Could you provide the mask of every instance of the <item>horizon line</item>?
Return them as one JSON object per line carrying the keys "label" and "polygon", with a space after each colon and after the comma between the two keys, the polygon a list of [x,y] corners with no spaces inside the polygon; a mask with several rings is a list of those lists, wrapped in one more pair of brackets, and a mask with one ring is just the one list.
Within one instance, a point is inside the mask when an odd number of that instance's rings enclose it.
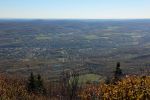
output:
{"label": "horizon line", "polygon": [[150,19],[150,18],[0,18],[0,20],[143,20]]}

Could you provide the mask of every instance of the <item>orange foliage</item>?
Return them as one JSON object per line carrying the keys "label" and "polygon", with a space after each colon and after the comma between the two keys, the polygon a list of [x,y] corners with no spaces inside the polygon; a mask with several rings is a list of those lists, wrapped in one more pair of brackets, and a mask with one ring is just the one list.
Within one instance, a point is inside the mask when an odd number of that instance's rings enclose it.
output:
{"label": "orange foliage", "polygon": [[118,84],[108,84],[102,83],[98,85],[91,85],[93,84],[85,86],[85,88],[81,91],[79,95],[81,98],[81,100],[96,100],[94,99],[103,100],[150,100],[150,77],[146,76],[142,77],[134,76],[126,76],[125,78],[118,82],[116,83]]}
{"label": "orange foliage", "polygon": [[27,90],[26,89],[25,81],[20,79],[12,78],[14,77],[9,77],[5,75],[0,75],[0,100],[46,100],[46,99],[45,97],[33,94],[29,94]]}

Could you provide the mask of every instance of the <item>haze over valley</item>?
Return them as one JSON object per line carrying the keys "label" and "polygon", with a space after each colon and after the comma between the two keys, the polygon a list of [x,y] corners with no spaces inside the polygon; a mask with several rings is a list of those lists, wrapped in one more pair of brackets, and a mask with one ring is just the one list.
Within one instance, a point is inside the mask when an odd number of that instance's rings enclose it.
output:
{"label": "haze over valley", "polygon": [[125,20],[121,20],[116,20],[0,20],[0,71],[4,73],[13,74],[19,73],[24,76],[28,75],[28,71],[34,71],[43,75],[47,76],[48,79],[55,79],[59,77],[64,70],[78,70],[81,74],[90,73],[96,73],[104,77],[109,75],[113,73],[114,69],[116,62],[121,62],[124,73],[129,74],[136,74],[144,70],[149,71],[150,49],[150,19]]}

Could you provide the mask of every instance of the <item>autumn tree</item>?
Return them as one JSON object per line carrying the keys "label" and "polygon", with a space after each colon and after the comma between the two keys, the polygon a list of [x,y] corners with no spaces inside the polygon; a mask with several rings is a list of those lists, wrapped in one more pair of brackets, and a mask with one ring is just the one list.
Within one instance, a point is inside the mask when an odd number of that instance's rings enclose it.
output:
{"label": "autumn tree", "polygon": [[78,88],[79,82],[79,76],[78,72],[74,71],[70,72],[64,72],[61,78],[61,83],[62,87],[61,90],[62,88],[61,94],[63,97],[63,99],[69,100],[73,100],[76,99],[77,95]]}

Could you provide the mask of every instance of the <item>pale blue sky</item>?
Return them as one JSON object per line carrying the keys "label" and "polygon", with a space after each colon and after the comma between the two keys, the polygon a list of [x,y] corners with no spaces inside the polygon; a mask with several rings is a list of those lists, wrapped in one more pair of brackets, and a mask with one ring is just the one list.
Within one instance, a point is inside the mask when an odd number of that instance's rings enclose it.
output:
{"label": "pale blue sky", "polygon": [[0,0],[0,18],[46,18],[46,19],[53,18],[59,19],[68,18],[91,19],[109,19],[118,18],[116,19],[123,18],[150,18],[150,0]]}

